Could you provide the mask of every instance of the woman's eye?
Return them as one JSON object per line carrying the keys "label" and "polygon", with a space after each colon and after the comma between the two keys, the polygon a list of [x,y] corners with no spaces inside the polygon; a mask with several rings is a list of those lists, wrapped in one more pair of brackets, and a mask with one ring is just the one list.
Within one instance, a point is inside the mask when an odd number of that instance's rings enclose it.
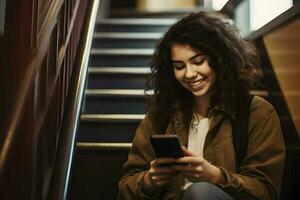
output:
{"label": "woman's eye", "polygon": [[173,66],[176,70],[180,70],[184,68],[184,66],[182,65],[173,65]]}
{"label": "woman's eye", "polygon": [[206,60],[204,58],[200,60],[196,60],[194,63],[195,65],[199,65],[204,64],[202,63]]}

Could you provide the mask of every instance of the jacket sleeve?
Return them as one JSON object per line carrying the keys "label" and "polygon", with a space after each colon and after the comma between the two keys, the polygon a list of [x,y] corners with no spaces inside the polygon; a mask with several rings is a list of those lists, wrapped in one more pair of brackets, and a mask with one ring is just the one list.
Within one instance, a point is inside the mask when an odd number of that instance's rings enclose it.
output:
{"label": "jacket sleeve", "polygon": [[225,184],[221,185],[220,187],[228,192],[237,199],[251,199],[272,200],[279,199],[285,158],[285,146],[278,116],[273,106],[266,101],[259,97],[255,97],[251,105],[251,111],[249,121],[249,127],[248,131],[249,133],[247,155],[241,163],[239,172],[235,173],[220,167],[220,169],[226,179]]}
{"label": "jacket sleeve", "polygon": [[138,199],[136,200],[149,199],[158,199],[159,192],[155,193],[155,196],[148,196],[143,193],[142,190],[143,177],[145,173],[149,168],[149,165],[152,160],[155,159],[155,156],[149,139],[152,134],[154,134],[154,129],[151,121],[147,115],[146,115],[145,119],[141,122],[137,129],[131,148],[128,155],[128,161],[124,164],[123,169],[123,176],[119,182],[119,194],[118,199],[131,200]]}

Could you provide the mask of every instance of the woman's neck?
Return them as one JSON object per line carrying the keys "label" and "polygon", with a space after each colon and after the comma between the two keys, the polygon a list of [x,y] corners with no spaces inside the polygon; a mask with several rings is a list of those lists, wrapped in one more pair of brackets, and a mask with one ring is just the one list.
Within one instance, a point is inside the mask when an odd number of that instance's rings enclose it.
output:
{"label": "woman's neck", "polygon": [[207,117],[207,113],[210,105],[210,98],[202,97],[195,97],[195,106],[194,110],[196,114],[197,114],[200,119],[206,118]]}

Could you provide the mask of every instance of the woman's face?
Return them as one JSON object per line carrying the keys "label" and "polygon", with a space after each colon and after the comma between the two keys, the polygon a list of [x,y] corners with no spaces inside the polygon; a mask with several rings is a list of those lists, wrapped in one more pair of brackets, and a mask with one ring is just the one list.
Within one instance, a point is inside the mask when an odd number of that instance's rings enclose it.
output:
{"label": "woman's face", "polygon": [[210,98],[213,92],[213,88],[216,78],[215,71],[209,66],[207,58],[204,54],[194,49],[188,45],[182,44],[173,44],[171,48],[171,54],[173,66],[174,73],[175,77],[181,85],[192,93],[193,93],[195,97],[205,97]]}

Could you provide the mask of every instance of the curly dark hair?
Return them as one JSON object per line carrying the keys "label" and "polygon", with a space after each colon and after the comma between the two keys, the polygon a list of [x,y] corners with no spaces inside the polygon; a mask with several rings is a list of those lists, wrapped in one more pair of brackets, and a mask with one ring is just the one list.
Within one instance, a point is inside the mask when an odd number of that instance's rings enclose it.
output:
{"label": "curly dark hair", "polygon": [[227,22],[219,16],[206,12],[199,12],[197,13],[192,13],[184,17],[172,26],[158,43],[150,64],[151,68],[151,73],[146,82],[146,91],[154,89],[154,94],[148,100],[148,112],[156,130],[159,133],[163,133],[171,116],[178,107],[183,112],[186,126],[187,128],[193,116],[194,101],[192,93],[179,84],[174,75],[171,54],[171,49],[173,44],[179,44],[188,45],[206,55],[209,65],[216,73],[215,92],[213,96],[210,100],[211,107],[217,104],[231,105],[244,98],[249,94],[249,90],[257,84],[261,75],[261,71],[259,67],[259,61],[256,50],[252,44],[241,37],[238,30],[227,20]]}

